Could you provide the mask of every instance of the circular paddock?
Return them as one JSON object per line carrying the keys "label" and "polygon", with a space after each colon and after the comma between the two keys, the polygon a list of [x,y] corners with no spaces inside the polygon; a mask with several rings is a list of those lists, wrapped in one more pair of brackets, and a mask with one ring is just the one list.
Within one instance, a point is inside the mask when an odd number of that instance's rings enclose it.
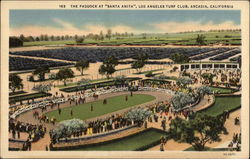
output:
{"label": "circular paddock", "polygon": [[[125,112],[131,109],[131,108],[140,107],[145,107],[152,104],[163,101],[168,101],[171,99],[172,95],[161,92],[153,91],[138,91],[133,93],[134,95],[141,94],[153,96],[154,98],[153,100],[143,103],[132,106],[122,109],[112,112],[107,113],[102,115],[86,119],[89,121],[92,121],[98,119],[104,118],[109,116],[113,114],[117,114]],[[36,108],[32,110],[25,112],[16,117],[17,120],[23,122],[35,124],[41,124],[38,120],[33,117],[33,112],[38,110],[39,114],[45,114],[52,111],[56,111],[57,110],[57,106],[56,106],[52,109],[49,107],[47,107],[47,111],[42,112],[40,108]],[[130,96],[130,92],[126,91],[124,92],[119,92],[104,94],[99,96],[98,100],[102,101],[102,100],[117,96],[126,95]],[[78,106],[69,105],[71,104],[68,102],[62,104],[61,103],[60,107],[63,111],[64,108],[73,107],[71,106],[76,107]],[[93,97],[90,97],[86,98],[86,104],[90,103],[91,102],[95,102],[95,100]],[[50,129],[54,127],[54,125],[47,123],[43,123],[43,125]],[[124,100],[120,102],[125,102]]]}

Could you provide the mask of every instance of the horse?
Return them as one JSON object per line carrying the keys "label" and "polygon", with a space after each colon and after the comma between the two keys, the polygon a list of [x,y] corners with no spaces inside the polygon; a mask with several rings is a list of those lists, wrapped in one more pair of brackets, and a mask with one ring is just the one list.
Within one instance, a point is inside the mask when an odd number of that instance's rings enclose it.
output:
{"label": "horse", "polygon": [[95,100],[97,100],[99,96],[99,95],[94,93],[93,96]]}

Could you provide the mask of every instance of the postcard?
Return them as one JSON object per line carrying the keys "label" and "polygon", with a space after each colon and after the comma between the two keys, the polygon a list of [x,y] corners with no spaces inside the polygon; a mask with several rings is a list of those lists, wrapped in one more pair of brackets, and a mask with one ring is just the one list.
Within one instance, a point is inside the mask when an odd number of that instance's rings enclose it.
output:
{"label": "postcard", "polygon": [[88,1],[1,1],[1,8],[1,134],[1,157],[6,158],[238,158],[249,158],[249,1]]}

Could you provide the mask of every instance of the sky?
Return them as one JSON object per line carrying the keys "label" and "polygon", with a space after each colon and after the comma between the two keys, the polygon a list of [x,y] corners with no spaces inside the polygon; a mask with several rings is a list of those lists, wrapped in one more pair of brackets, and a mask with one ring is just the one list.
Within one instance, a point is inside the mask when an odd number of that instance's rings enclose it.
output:
{"label": "sky", "polygon": [[110,28],[114,34],[115,32],[122,33],[126,32],[130,33],[133,32],[134,34],[147,33],[171,33],[187,31],[219,29],[240,29],[240,10],[156,10],[83,10],[10,10],[10,35],[18,35],[23,34],[27,36],[31,35],[34,36],[38,36],[42,34],[55,35],[73,35],[77,34],[84,35],[91,33],[95,33],[99,34],[101,30],[105,34]]}

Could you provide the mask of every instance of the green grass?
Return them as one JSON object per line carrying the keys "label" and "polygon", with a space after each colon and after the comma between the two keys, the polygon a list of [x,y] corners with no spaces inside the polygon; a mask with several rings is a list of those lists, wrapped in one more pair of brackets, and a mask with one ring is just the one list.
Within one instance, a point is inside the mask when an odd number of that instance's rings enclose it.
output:
{"label": "green grass", "polygon": [[210,87],[212,91],[218,92],[220,94],[228,94],[234,92],[234,90],[230,88],[226,88],[216,87]]}
{"label": "green grass", "polygon": [[221,115],[219,114],[223,113],[223,111],[227,110],[229,111],[234,109],[240,106],[241,104],[241,97],[239,96],[229,96],[231,97],[224,96],[219,96],[221,97],[217,96],[219,97],[215,97],[215,101],[214,105],[203,111],[201,111],[201,113],[205,113],[209,115],[214,116]]}
{"label": "green grass", "polygon": [[24,42],[24,46],[37,46],[48,45],[52,45],[67,44],[75,44],[75,41],[71,40],[67,40],[63,41],[40,41],[28,42]]}
{"label": "green grass", "polygon": [[111,142],[99,144],[97,145],[90,145],[87,147],[76,149],[78,151],[134,151],[140,148],[151,144],[158,141],[162,135],[167,135],[165,134],[167,133],[154,130],[148,130],[150,131],[145,131],[129,137],[126,137],[120,140],[116,140]]}
{"label": "green grass", "polygon": [[50,96],[52,95],[48,93],[32,93],[30,94],[15,96],[9,98],[10,102],[10,103],[15,102],[17,102],[27,100],[39,98]]}
{"label": "green grass", "polygon": [[[196,41],[195,40],[197,36],[197,34],[202,34],[206,36],[205,41],[206,39],[206,44],[211,44],[221,42],[225,44],[233,44],[240,45],[241,43],[241,32],[237,31],[233,32],[226,31],[222,32],[214,31],[216,32],[209,31],[211,32],[202,32],[184,33],[180,33],[158,34],[147,34],[147,35],[146,39],[142,38],[142,36],[140,35],[136,35],[129,37],[125,37],[121,39],[117,39],[114,37],[111,38],[111,40],[107,39],[101,40],[103,41],[98,41],[86,38],[83,43],[86,44],[108,45],[120,45],[124,44],[131,45],[131,44],[138,45],[142,44],[151,45],[171,44],[188,45],[196,45]],[[69,44],[76,44],[74,40],[64,40],[60,41],[42,41],[28,42],[24,42],[24,46],[35,46],[48,45]],[[225,37],[226,35],[231,37]]]}
{"label": "green grass", "polygon": [[10,91],[9,96],[14,96],[23,94],[28,93],[22,90],[20,91],[15,92],[11,92]]}
{"label": "green grass", "polygon": [[[95,117],[114,112],[123,109],[130,107],[148,102],[154,100],[155,98],[154,96],[143,94],[134,94],[131,98],[129,94],[128,97],[128,101],[125,101],[125,95],[118,96],[107,98],[107,105],[103,104],[103,100],[99,100],[94,102],[87,103],[76,106],[64,108],[62,110],[61,115],[59,115],[57,110],[46,113],[46,116],[50,117],[54,117],[58,120],[56,121],[61,121],[74,118],[78,118],[84,120]],[[71,118],[70,113],[72,107],[73,109],[73,115]],[[91,113],[91,104],[93,104],[94,109]]]}

